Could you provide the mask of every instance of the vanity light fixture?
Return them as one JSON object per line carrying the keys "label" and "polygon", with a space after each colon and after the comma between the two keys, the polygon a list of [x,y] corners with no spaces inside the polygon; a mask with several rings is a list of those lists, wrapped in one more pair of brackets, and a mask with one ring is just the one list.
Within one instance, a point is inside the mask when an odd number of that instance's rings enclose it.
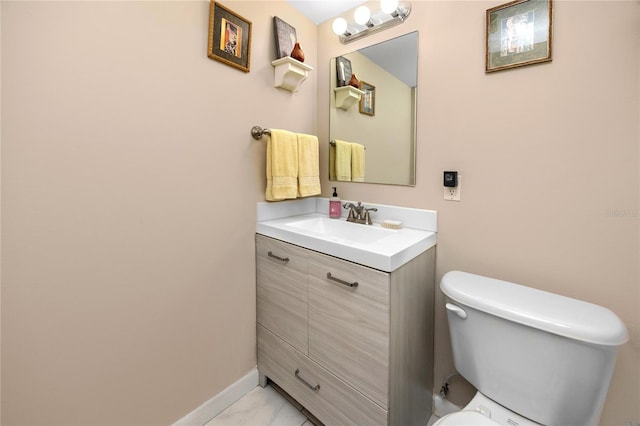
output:
{"label": "vanity light fixture", "polygon": [[356,23],[360,25],[364,25],[368,26],[372,24],[370,20],[371,16],[371,12],[367,6],[360,6],[355,10],[354,15],[354,19]]}
{"label": "vanity light fixture", "polygon": [[411,12],[411,5],[408,1],[404,2],[397,0],[381,0],[380,5],[380,9],[373,14],[367,6],[361,6],[356,9],[354,15],[354,22],[350,24],[342,17],[338,17],[333,21],[332,28],[335,34],[339,36],[340,41],[345,44],[373,33],[381,30],[386,29],[404,22]]}
{"label": "vanity light fixture", "polygon": [[380,5],[382,11],[387,14],[391,14],[397,10],[399,2],[398,0],[381,0]]}

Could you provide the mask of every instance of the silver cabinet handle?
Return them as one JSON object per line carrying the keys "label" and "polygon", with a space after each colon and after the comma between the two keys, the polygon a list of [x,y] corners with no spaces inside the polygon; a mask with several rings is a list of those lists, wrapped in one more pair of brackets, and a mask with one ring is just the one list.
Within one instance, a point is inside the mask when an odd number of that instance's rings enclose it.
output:
{"label": "silver cabinet handle", "polygon": [[452,303],[446,303],[445,308],[446,306],[446,309],[454,313],[459,317],[462,319],[466,319],[467,317],[467,313],[463,309],[456,305]]}
{"label": "silver cabinet handle", "polygon": [[346,286],[353,288],[357,287],[359,285],[357,281],[353,282],[349,282],[335,277],[329,272],[327,274],[327,278],[330,280],[334,281]]}
{"label": "silver cabinet handle", "polygon": [[311,384],[305,379],[300,375],[300,370],[298,369],[296,369],[294,373],[295,377],[305,384],[308,387],[312,390],[314,391],[318,391],[320,388],[320,384],[313,385]]}
{"label": "silver cabinet handle", "polygon": [[289,259],[288,257],[284,257],[284,258],[274,254],[270,251],[268,252],[268,256],[276,259],[280,261],[285,262],[285,263],[289,261]]}

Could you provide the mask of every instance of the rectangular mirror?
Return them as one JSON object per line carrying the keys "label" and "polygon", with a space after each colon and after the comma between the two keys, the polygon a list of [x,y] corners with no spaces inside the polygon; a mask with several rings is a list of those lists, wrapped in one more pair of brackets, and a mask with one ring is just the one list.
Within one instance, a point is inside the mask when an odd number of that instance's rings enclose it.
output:
{"label": "rectangular mirror", "polygon": [[[365,145],[364,183],[370,183],[415,186],[417,83],[418,37],[417,31],[367,47],[331,60],[330,129],[329,135],[332,142],[336,140]],[[359,87],[363,91],[353,91],[349,94],[345,94],[345,87],[339,87],[338,78],[339,72],[350,67],[359,81]],[[336,162],[333,153],[330,157],[329,165],[335,172]],[[349,180],[334,178],[335,173],[330,173],[331,180]],[[354,102],[351,106],[348,98]],[[337,69],[336,64],[342,68]],[[351,76],[346,77],[347,82]]]}

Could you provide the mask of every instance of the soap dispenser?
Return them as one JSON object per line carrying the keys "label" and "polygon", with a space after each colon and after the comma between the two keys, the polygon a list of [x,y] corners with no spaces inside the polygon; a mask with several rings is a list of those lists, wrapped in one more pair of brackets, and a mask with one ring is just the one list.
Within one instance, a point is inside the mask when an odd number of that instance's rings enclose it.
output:
{"label": "soap dispenser", "polygon": [[333,187],[333,193],[331,199],[330,197],[329,206],[329,217],[332,218],[340,218],[341,216],[341,208],[340,199],[337,194],[336,187]]}

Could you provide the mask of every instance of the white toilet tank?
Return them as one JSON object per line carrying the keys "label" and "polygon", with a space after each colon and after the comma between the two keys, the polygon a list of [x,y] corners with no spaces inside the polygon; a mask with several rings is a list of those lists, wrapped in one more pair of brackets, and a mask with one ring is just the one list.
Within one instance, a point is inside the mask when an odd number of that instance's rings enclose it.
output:
{"label": "white toilet tank", "polygon": [[606,397],[614,367],[618,346],[626,342],[628,338],[626,327],[614,313],[604,307],[508,282],[452,270],[443,276],[440,287],[449,300],[447,311],[456,370],[483,394],[512,411],[543,425],[597,425]]}

